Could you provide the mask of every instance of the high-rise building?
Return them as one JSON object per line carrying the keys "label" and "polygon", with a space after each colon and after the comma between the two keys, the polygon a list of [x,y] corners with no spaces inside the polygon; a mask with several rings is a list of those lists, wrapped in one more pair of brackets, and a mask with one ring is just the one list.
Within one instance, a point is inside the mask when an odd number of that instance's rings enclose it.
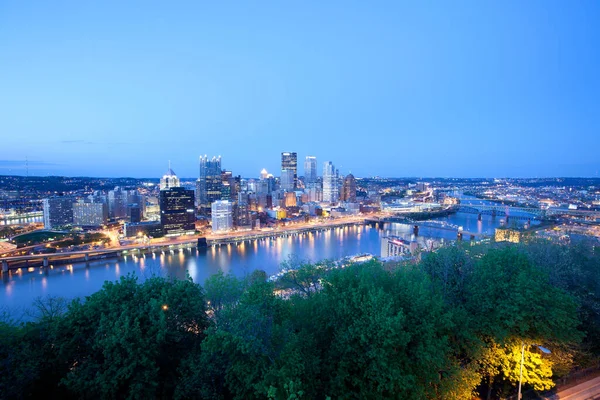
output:
{"label": "high-rise building", "polygon": [[284,191],[292,191],[295,189],[294,182],[294,171],[292,170],[286,169],[282,169],[281,171],[280,184],[280,189]]}
{"label": "high-rise building", "polygon": [[205,214],[209,214],[211,210],[211,203],[222,198],[222,185],[223,187],[221,164],[221,157],[213,157],[210,161],[206,155],[200,157],[200,171],[199,178],[197,182],[197,193],[199,197],[197,204],[201,207]]}
{"label": "high-rise building", "polygon": [[168,170],[164,176],[160,179],[160,190],[168,190],[172,188],[179,187],[180,187],[180,181],[173,170],[172,170],[170,166],[170,161]]}
{"label": "high-rise building", "polygon": [[84,200],[80,200],[73,204],[73,224],[77,226],[88,227],[98,227],[107,223],[108,219],[108,208],[106,203],[98,202],[85,202]]}
{"label": "high-rise building", "polygon": [[[297,153],[293,152],[283,152],[282,155],[282,164],[281,162],[282,178],[284,174],[283,171],[286,171],[287,179],[286,183],[288,187],[283,187],[283,182],[282,180],[281,190],[293,190],[297,188]],[[287,181],[291,181],[291,183]]]}
{"label": "high-rise building", "polygon": [[306,156],[304,164],[304,180],[306,188],[312,188],[316,187],[317,183],[317,162],[316,157],[312,156]]}
{"label": "high-rise building", "polygon": [[346,202],[355,203],[356,201],[356,180],[352,174],[348,174],[344,179],[341,194],[341,200]]}
{"label": "high-rise building", "polygon": [[108,192],[108,206],[109,218],[117,219],[120,218],[125,218],[127,214],[128,192],[122,188],[117,186],[115,189]]}
{"label": "high-rise building", "polygon": [[332,162],[329,161],[324,163],[323,174],[323,201],[326,202],[333,203],[337,202],[339,197],[338,182],[338,178],[336,169]]}
{"label": "high-rise building", "polygon": [[248,203],[243,201],[239,201],[234,207],[234,225],[237,227],[251,227],[252,223],[250,217],[250,208]]}
{"label": "high-rise building", "polygon": [[227,200],[218,200],[213,202],[211,206],[211,216],[212,232],[225,232],[231,230],[233,227],[233,203]]}
{"label": "high-rise building", "polygon": [[43,211],[44,229],[52,229],[73,224],[73,208],[74,198],[67,196],[59,196],[43,199]]}
{"label": "high-rise building", "polygon": [[175,187],[168,190],[161,190],[159,203],[160,202],[161,223],[163,230],[165,236],[173,236],[185,234],[193,234],[195,231],[195,213],[194,202],[195,196],[193,190],[188,190],[181,187]]}

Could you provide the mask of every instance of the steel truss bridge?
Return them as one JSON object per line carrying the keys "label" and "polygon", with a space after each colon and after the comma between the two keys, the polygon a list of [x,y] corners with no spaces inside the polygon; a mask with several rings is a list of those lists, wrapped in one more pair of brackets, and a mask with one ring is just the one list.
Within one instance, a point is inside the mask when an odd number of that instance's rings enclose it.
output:
{"label": "steel truss bridge", "polygon": [[568,216],[581,217],[585,219],[595,219],[600,218],[600,211],[577,210],[553,208],[543,209],[532,207],[520,207],[504,205],[500,204],[496,205],[465,204],[460,204],[458,210],[462,212],[468,212],[486,215],[511,216],[510,218],[528,219],[529,218],[542,219],[555,216],[568,215]]}

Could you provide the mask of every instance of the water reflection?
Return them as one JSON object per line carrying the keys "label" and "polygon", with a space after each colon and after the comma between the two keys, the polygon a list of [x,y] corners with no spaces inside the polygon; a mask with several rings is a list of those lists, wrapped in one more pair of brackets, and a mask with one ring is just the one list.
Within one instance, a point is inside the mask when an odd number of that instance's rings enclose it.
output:
{"label": "water reflection", "polygon": [[[154,275],[171,276],[184,279],[188,273],[195,282],[203,283],[208,277],[220,271],[238,276],[243,276],[257,269],[264,270],[269,275],[277,272],[281,263],[291,256],[304,260],[317,261],[323,259],[338,259],[345,256],[363,253],[380,254],[382,237],[392,235],[410,240],[413,233],[411,225],[389,224],[383,230],[368,226],[357,226],[326,230],[281,238],[260,240],[234,245],[213,247],[199,251],[194,248],[187,248],[181,251],[159,251],[155,253],[137,256],[125,256],[119,259],[106,260],[72,265],[65,275],[65,268],[45,269],[45,277],[41,280],[36,278],[38,274],[24,270],[20,273],[3,274],[5,290],[0,292],[0,303],[12,307],[29,305],[35,297],[46,294],[71,298],[88,295],[100,289],[104,281],[118,279],[122,276],[132,273],[144,278]],[[457,214],[441,220],[457,225],[463,226],[465,230],[481,233],[491,233],[499,223],[500,218],[493,219],[489,216],[483,216],[482,221],[477,221],[477,214]],[[416,239],[420,245],[430,247],[429,239],[441,240],[456,239],[456,232],[439,230],[422,227]]]}

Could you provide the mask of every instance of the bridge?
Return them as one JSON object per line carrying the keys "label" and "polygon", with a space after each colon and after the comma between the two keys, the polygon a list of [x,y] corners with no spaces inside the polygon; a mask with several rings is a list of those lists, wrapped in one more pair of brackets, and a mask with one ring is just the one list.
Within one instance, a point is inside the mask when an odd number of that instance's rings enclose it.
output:
{"label": "bridge", "polygon": [[[518,219],[527,219],[532,217],[535,219],[543,219],[554,216],[566,215],[570,216],[581,217],[585,219],[595,219],[600,218],[600,211],[586,210],[578,210],[559,208],[553,208],[543,209],[535,207],[522,207],[499,204],[479,204],[465,203],[459,205],[459,212],[467,212],[494,216],[498,215]],[[516,214],[512,212],[522,213]]]}
{"label": "bridge", "polygon": [[486,237],[490,235],[477,232],[466,231],[456,224],[452,224],[445,221],[437,221],[433,220],[423,221],[415,221],[399,216],[387,216],[389,217],[379,218],[373,217],[365,219],[365,223],[373,225],[380,224],[380,228],[385,223],[398,223],[412,225],[414,226],[413,233],[418,237],[418,231],[420,227],[450,231],[457,232],[457,240],[462,240],[464,236],[473,239],[477,237]]}

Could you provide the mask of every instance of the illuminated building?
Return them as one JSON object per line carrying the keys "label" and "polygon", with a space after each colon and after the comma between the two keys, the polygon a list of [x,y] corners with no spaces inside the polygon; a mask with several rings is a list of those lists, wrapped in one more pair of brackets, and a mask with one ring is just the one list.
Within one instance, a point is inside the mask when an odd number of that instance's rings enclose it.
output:
{"label": "illuminated building", "polygon": [[197,191],[199,198],[197,203],[205,214],[210,214],[211,210],[211,205],[214,201],[221,200],[223,195],[222,190],[223,182],[221,166],[221,157],[213,157],[210,161],[206,155],[201,157],[200,158],[200,174],[197,183]]}
{"label": "illuminated building", "polygon": [[180,187],[180,181],[173,170],[172,170],[170,166],[170,161],[169,163],[169,167],[167,172],[160,180],[160,190],[168,190],[172,188]]}
{"label": "illuminated building", "polygon": [[295,207],[297,206],[297,202],[296,193],[294,192],[286,192],[285,194],[284,201],[285,207]]}
{"label": "illuminated building", "polygon": [[237,227],[251,227],[250,210],[249,204],[246,202],[238,202],[234,207],[234,225]]}
{"label": "illuminated building", "polygon": [[105,203],[84,202],[82,199],[73,204],[73,224],[77,226],[88,227],[98,227],[107,223],[108,219],[108,207]]}
{"label": "illuminated building", "polygon": [[295,175],[293,170],[286,169],[282,169],[281,171],[280,184],[280,189],[286,191],[293,191],[295,188],[294,184],[295,180],[294,177]]}
{"label": "illuminated building", "polygon": [[195,223],[196,219],[195,215],[194,202],[195,198],[193,190],[188,190],[181,187],[175,187],[168,190],[161,190],[160,195],[160,220],[164,235],[169,236],[173,236],[185,234],[193,234],[195,231]]}
{"label": "illuminated building", "polygon": [[233,203],[227,200],[218,200],[213,202],[211,206],[211,223],[213,232],[225,232],[231,230],[233,227]]}
{"label": "illuminated building", "polygon": [[108,192],[108,206],[109,218],[117,219],[120,218],[125,218],[127,213],[128,196],[128,192],[122,188],[117,186],[115,189]]}
{"label": "illuminated building", "polygon": [[60,196],[43,199],[43,213],[44,229],[52,229],[73,224],[73,208],[74,198],[67,196]]}
{"label": "illuminated building", "polygon": [[[293,190],[297,188],[297,153],[284,152],[281,154],[282,156],[281,168],[282,172],[282,178],[281,189],[286,190]],[[283,180],[284,172],[285,171],[286,178],[285,187]]]}
{"label": "illuminated building", "polygon": [[323,174],[323,201],[326,202],[333,203],[337,202],[339,197],[338,182],[338,175],[334,165],[329,161],[324,163]]}
{"label": "illuminated building", "polygon": [[316,188],[317,184],[317,161],[316,157],[312,156],[306,156],[304,164],[304,180],[306,188]]}
{"label": "illuminated building", "polygon": [[149,222],[129,223],[124,223],[124,236],[129,237],[133,237],[140,236],[144,235],[150,237],[159,237],[163,236],[163,231],[161,223],[158,221],[147,221]]}
{"label": "illuminated building", "polygon": [[350,174],[345,177],[342,188],[341,195],[341,200],[345,202],[349,202],[354,203],[356,202],[356,180],[352,174]]}

